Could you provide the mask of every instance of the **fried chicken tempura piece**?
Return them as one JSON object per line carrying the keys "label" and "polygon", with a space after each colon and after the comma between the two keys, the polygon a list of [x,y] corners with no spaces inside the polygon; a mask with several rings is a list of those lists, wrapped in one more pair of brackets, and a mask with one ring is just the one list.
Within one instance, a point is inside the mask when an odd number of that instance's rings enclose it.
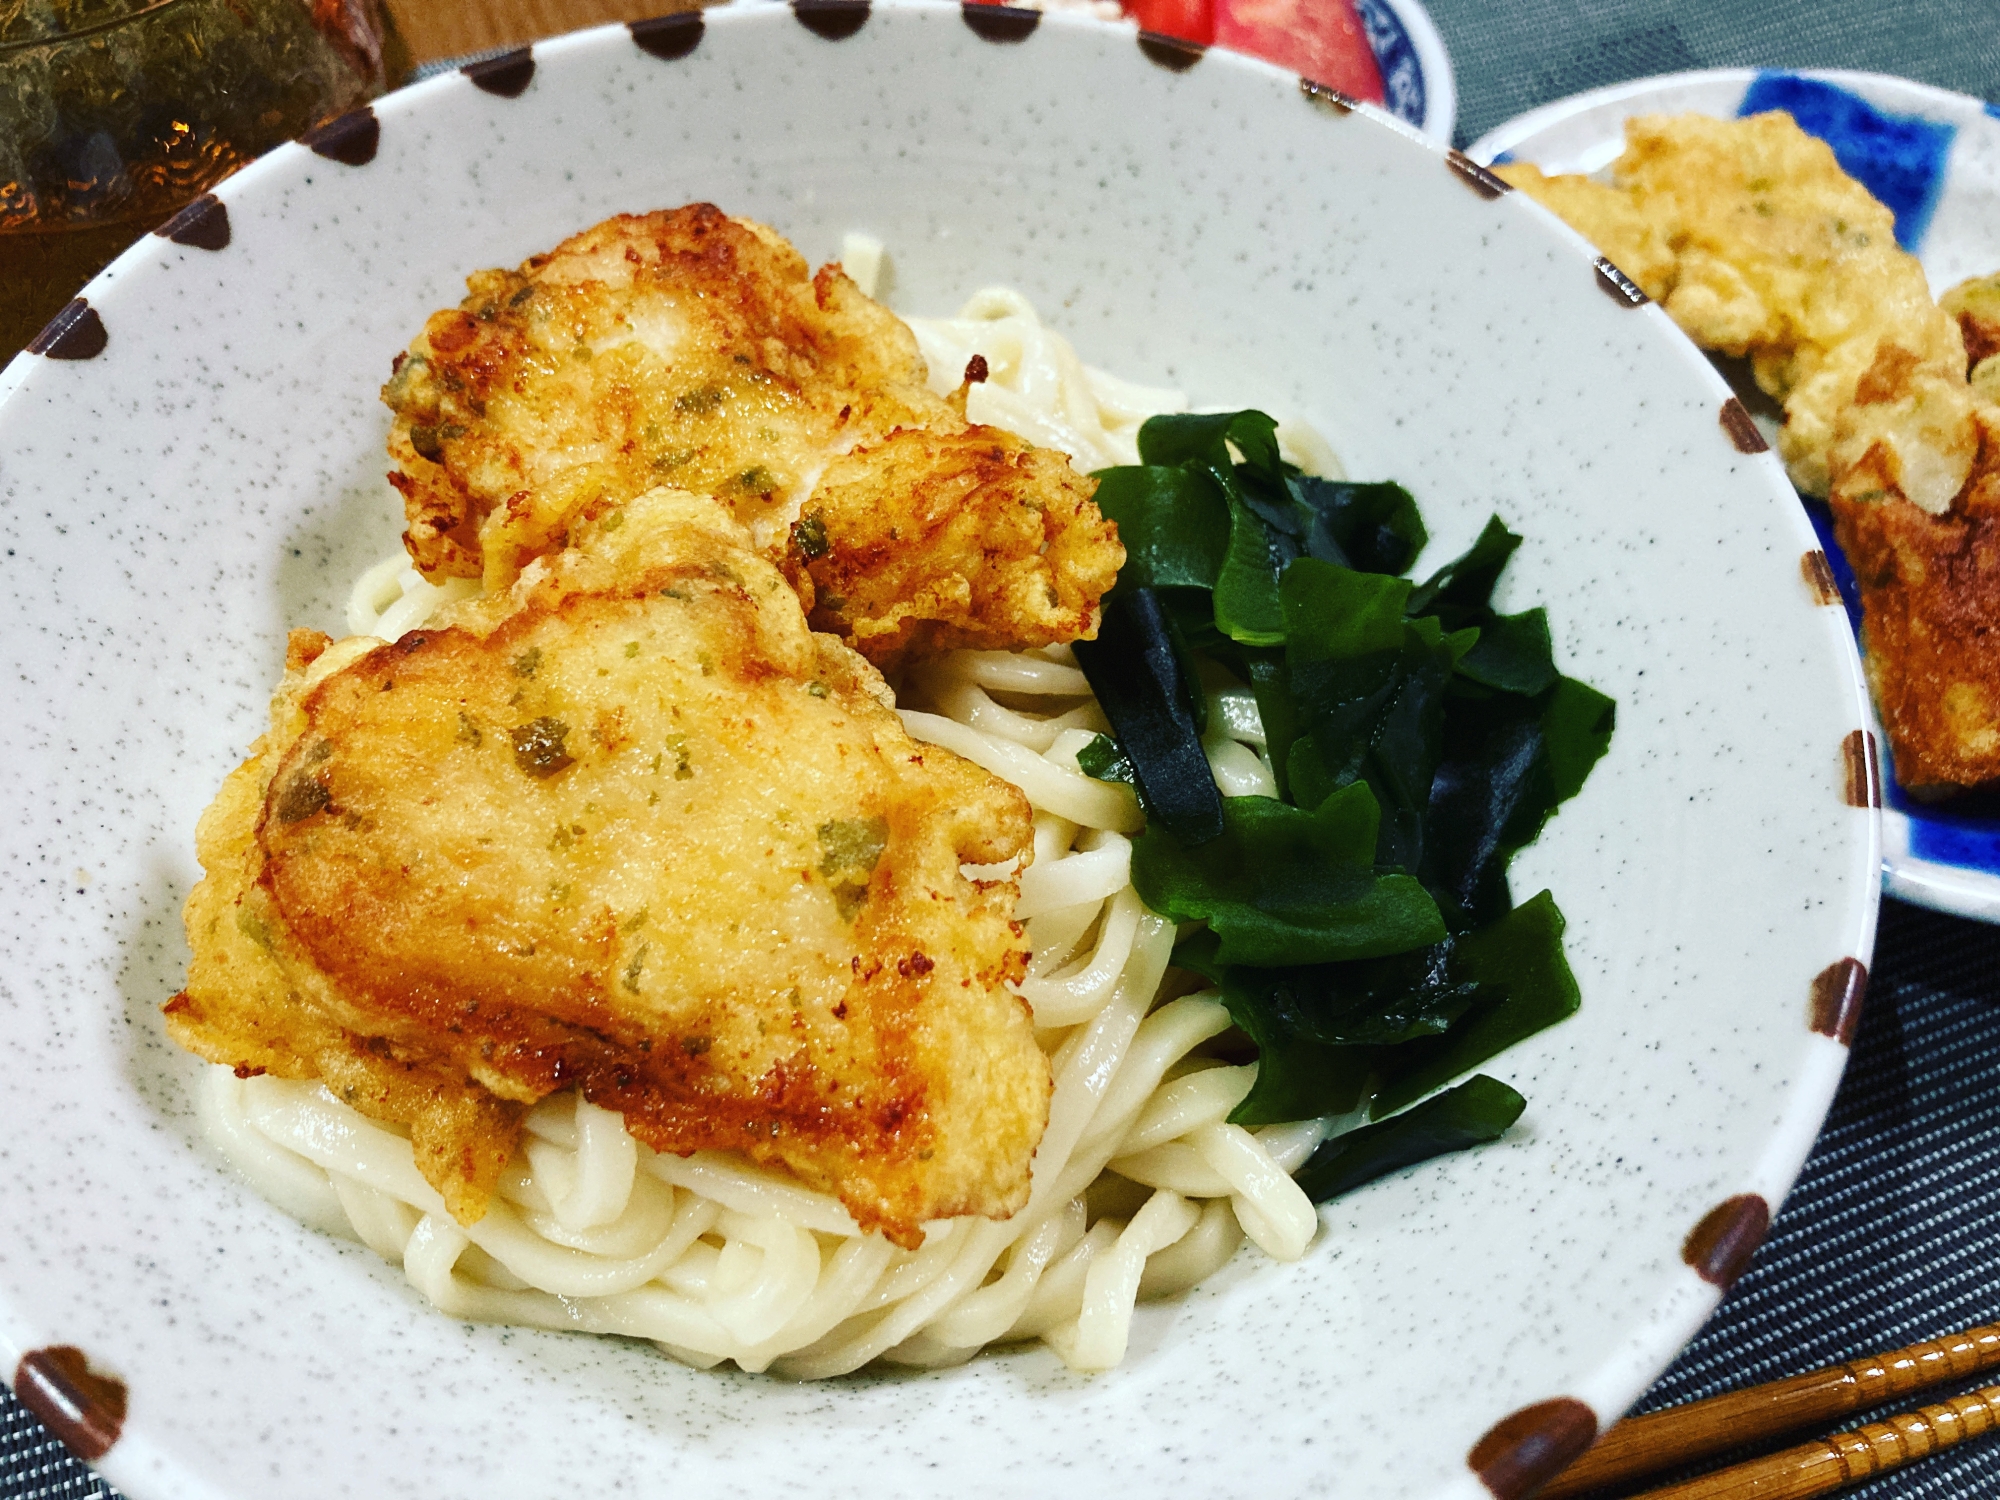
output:
{"label": "fried chicken tempura piece", "polygon": [[167,1032],[179,1045],[213,1062],[232,1065],[242,1077],[258,1074],[323,1082],[335,1095],[368,1116],[409,1126],[416,1165],[444,1198],[451,1214],[467,1223],[477,1219],[515,1147],[524,1106],[489,1093],[446,1057],[348,1027],[291,996],[285,971],[277,964],[270,925],[244,898],[248,873],[262,862],[256,834],[267,800],[271,746],[293,742],[303,726],[297,706],[309,669],[330,643],[315,631],[292,631],[284,682],[273,701],[272,728],[228,779],[197,825],[197,852],[206,874],[189,897],[184,916],[192,955],[185,989],[164,1006]]}
{"label": "fried chicken tempura piece", "polygon": [[915,1246],[926,1220],[969,1213],[1003,1218],[1023,1205],[1052,1085],[1025,1003],[1006,986],[1026,968],[1013,879],[972,883],[960,867],[1030,857],[1031,811],[1017,789],[903,731],[875,669],[835,638],[810,632],[795,594],[718,501],[662,488],[576,527],[570,549],[531,564],[508,593],[480,598],[393,644],[343,643],[287,675],[270,733],[202,823],[205,878],[189,902],[190,983],[167,1009],[172,1035],[207,1058],[294,1077],[320,1077],[364,1112],[411,1126],[422,1170],[462,1220],[476,1218],[515,1142],[521,1109],[563,1087],[622,1113],[633,1135],[661,1151],[734,1148],[838,1196],[860,1223]]}
{"label": "fried chicken tempura piece", "polygon": [[841,635],[873,661],[887,663],[1000,641],[1074,639],[1074,622],[1093,615],[1097,599],[1114,581],[1124,553],[1097,519],[1093,482],[1078,476],[1063,456],[987,426],[947,435],[916,429],[899,430],[877,445],[833,461],[792,533],[784,566],[810,612],[814,628]]}
{"label": "fried chicken tempura piece", "polygon": [[1836,532],[1862,590],[1867,667],[1879,711],[1890,737],[1898,780],[1927,798],[2000,778],[2000,409],[1992,404],[2000,385],[2000,276],[1968,280],[1939,299],[1942,310],[1957,320],[1965,348],[1981,443],[1967,480],[1947,515],[1933,517],[1892,496],[1834,497]]}
{"label": "fried chicken tempura piece", "polygon": [[1977,395],[1987,402],[2000,403],[2000,272],[1988,276],[1971,278],[1950,289],[1940,300],[1940,307],[1957,320],[1966,350],[1969,382]]}
{"label": "fried chicken tempura piece", "polygon": [[1864,658],[1878,710],[1890,739],[1897,780],[1919,796],[1933,798],[2000,778],[2000,409],[1983,404],[1976,413],[1982,440],[1971,477],[1949,514],[1936,518],[1899,499],[1862,501],[1834,498],[1837,537],[1856,574],[1862,593]]}
{"label": "fried chicken tempura piece", "polygon": [[[1113,528],[1089,501],[1095,484],[1070,471],[1065,456],[1040,450],[1013,468],[987,466],[978,497],[985,520],[1007,515],[1008,548],[994,554],[959,529],[927,523],[921,537],[870,530],[865,544],[841,536],[855,488],[877,464],[940,497],[959,483],[966,451],[1024,447],[996,430],[967,424],[963,404],[932,393],[913,333],[830,264],[809,276],[805,260],[774,231],[703,205],[608,220],[512,271],[478,272],[462,307],[432,315],[382,394],[394,411],[391,480],[405,496],[410,554],[426,575],[483,576],[490,589],[505,588],[529,559],[561,548],[577,524],[661,483],[721,498],[774,558],[785,554],[789,524],[816,508],[843,563],[846,608],[819,617],[880,665],[893,666],[906,646],[935,639],[1002,650],[1094,635],[1098,602],[1124,559]],[[927,441],[941,468],[929,475],[911,466]],[[817,498],[818,487],[837,470],[845,495]],[[1040,535],[1023,538],[1013,511],[1033,516]],[[893,620],[868,612],[892,600]],[[1029,591],[1048,602],[1024,608]]]}
{"label": "fried chicken tempura piece", "polygon": [[1895,244],[1893,215],[1841,169],[1829,146],[1799,129],[1788,115],[1774,113],[1727,121],[1695,115],[1638,117],[1626,122],[1626,150],[1612,167],[1616,185],[1546,175],[1523,163],[1495,167],[1497,173],[1559,214],[1633,278],[1702,347],[1750,360],[1759,386],[1785,405],[1779,448],[1796,486],[1813,495],[1903,496],[1930,514],[1943,514],[1966,483],[1979,442],[1958,327],[1931,299],[1921,266]]}

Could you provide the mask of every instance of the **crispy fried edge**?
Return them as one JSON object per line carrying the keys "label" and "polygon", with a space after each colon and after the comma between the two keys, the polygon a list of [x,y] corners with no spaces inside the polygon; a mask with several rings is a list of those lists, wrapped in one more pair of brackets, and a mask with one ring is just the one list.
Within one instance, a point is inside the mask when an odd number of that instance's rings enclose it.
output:
{"label": "crispy fried edge", "polygon": [[522,1106],[490,1094],[464,1075],[398,1056],[380,1040],[342,1026],[308,1004],[285,980],[270,952],[268,928],[243,903],[263,863],[253,832],[279,752],[303,727],[297,707],[312,668],[330,644],[319,632],[291,631],[288,641],[286,677],[273,701],[273,726],[229,776],[197,826],[197,850],[205,872],[186,902],[184,917],[193,953],[186,985],[162,1007],[168,1036],[189,1052],[249,1077],[261,1074],[323,1082],[336,1097],[371,1118],[409,1129],[417,1167],[459,1222],[473,1223],[484,1215],[491,1194],[518,1141]]}

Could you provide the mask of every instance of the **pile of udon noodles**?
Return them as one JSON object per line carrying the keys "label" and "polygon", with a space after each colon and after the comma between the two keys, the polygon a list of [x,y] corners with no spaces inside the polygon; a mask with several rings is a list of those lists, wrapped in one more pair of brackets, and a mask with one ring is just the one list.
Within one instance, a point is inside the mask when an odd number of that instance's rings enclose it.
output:
{"label": "pile of udon noodles", "polygon": [[[1299,1258],[1316,1229],[1316,1210],[1291,1177],[1333,1122],[1307,1121],[1250,1131],[1225,1121],[1253,1083],[1255,1063],[1233,1067],[1201,1050],[1231,1024],[1215,992],[1175,993],[1193,981],[1167,970],[1175,928],[1143,907],[1130,882],[1130,839],[1142,820],[1130,790],[1081,775],[1076,751],[1107,726],[1066,646],[1024,653],[962,652],[925,664],[902,686],[907,729],[1020,786],[1035,808],[1034,862],[1022,875],[1019,908],[1033,951],[1024,989],[1056,1082],[1027,1207],[1002,1223],[973,1217],[932,1222],[915,1252],[861,1232],[838,1201],[729,1153],[658,1154],[626,1134],[621,1117],[566,1091],[540,1104],[485,1216],[462,1227],[417,1170],[406,1134],[345,1107],[318,1084],[210,1070],[202,1096],[210,1138],[266,1197],[305,1223],[364,1244],[402,1269],[415,1289],[453,1318],[635,1336],[698,1368],[726,1361],[799,1379],[840,1375],[872,1362],[948,1366],[993,1343],[1041,1339],[1075,1370],[1107,1369],[1124,1358],[1135,1302],[1184,1291],[1222,1267],[1246,1235],[1274,1259]],[[988,360],[989,380],[971,389],[967,415],[1069,452],[1082,470],[1135,461],[1139,422],[1185,401],[1086,369],[1019,294],[992,289],[975,296],[956,319],[913,321],[931,371],[948,385],[975,351]],[[351,631],[393,640],[478,583],[426,584],[399,552],[362,576],[349,609]],[[1213,685],[1207,753],[1224,795],[1275,794],[1253,699],[1240,685]],[[1288,424],[1279,433],[1294,461],[1315,472],[1338,473],[1318,436]]]}

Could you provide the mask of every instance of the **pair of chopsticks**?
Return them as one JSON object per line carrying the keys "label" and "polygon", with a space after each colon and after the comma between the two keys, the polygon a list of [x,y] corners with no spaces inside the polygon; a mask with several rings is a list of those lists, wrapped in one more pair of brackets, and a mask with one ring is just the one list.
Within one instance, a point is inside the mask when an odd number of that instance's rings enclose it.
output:
{"label": "pair of chopsticks", "polygon": [[[1920,1389],[2000,1367],[2000,1325],[1992,1325],[1620,1422],[1570,1467],[1534,1493],[1537,1500],[1556,1500],[1636,1480],[1734,1448],[1873,1406]],[[1639,1500],[1796,1500],[1825,1495],[2000,1427],[2000,1385],[1992,1385],[1928,1406],[1633,1497]]]}

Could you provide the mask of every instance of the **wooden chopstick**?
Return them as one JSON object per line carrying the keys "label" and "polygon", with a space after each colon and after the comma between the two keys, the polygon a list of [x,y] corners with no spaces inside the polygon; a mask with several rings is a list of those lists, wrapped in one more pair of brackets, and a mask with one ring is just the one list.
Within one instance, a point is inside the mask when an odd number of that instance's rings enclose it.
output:
{"label": "wooden chopstick", "polygon": [[1803,1500],[1828,1494],[2000,1427],[2000,1386],[1989,1386],[1918,1410],[1680,1483],[1648,1491],[1633,1500]]}
{"label": "wooden chopstick", "polygon": [[[1874,1406],[1942,1382],[2000,1368],[2000,1325],[1989,1325],[1900,1349],[1616,1423],[1576,1462],[1537,1492],[1537,1500],[1555,1500],[1679,1467],[1714,1454]],[[1943,1408],[1929,1408],[1893,1422],[1922,1418],[1946,1425],[1990,1418],[1928,1417]],[[1932,1444],[1925,1452],[1986,1430],[1981,1425]],[[1726,1495],[1736,1491],[1687,1491],[1683,1488],[1658,1492],[1663,1495]],[[1819,1494],[1825,1490],[1771,1491],[1756,1494]]]}

